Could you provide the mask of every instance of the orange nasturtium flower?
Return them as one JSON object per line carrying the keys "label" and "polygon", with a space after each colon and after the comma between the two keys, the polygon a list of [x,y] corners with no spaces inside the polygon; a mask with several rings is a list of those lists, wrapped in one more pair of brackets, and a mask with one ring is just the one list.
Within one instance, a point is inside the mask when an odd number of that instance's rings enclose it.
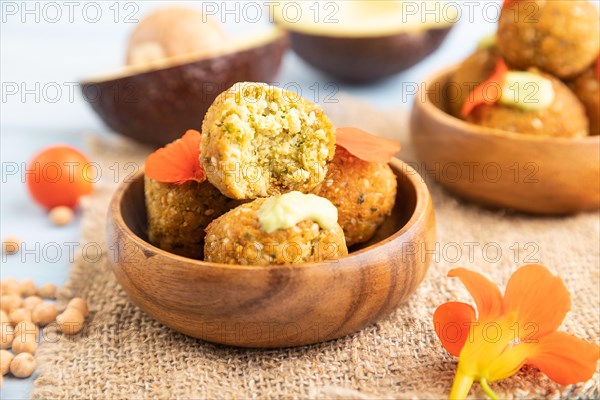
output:
{"label": "orange nasturtium flower", "polygon": [[336,133],[336,145],[344,148],[350,153],[356,157],[365,161],[380,163],[386,163],[390,162],[394,155],[400,151],[401,147],[399,143],[395,141],[374,135],[357,128],[347,127],[349,128],[337,128]]}
{"label": "orange nasturtium flower", "polygon": [[600,352],[600,347],[563,332],[556,331],[571,308],[570,295],[562,280],[541,265],[531,264],[519,268],[509,279],[504,296],[495,284],[480,274],[463,268],[452,269],[447,276],[459,278],[471,294],[477,308],[477,318],[474,308],[467,304],[459,302],[447,302],[438,307],[433,316],[435,330],[445,349],[451,354],[460,357],[450,399],[465,399],[473,382],[479,381],[484,391],[493,399],[497,397],[487,383],[513,376],[524,364],[533,365],[559,384],[571,384],[589,380],[594,374]]}
{"label": "orange nasturtium flower", "polygon": [[[489,78],[475,88],[464,101],[461,111],[462,117],[467,117],[477,106],[485,104],[492,105],[496,103],[500,100],[501,89],[505,82],[506,74],[510,71],[503,58],[499,57],[496,62],[495,68]],[[487,92],[491,88],[496,90],[495,96]]]}
{"label": "orange nasturtium flower", "polygon": [[145,174],[150,178],[159,182],[168,183],[181,184],[193,180],[200,183],[206,180],[206,175],[200,163],[201,143],[201,133],[194,130],[188,130],[182,137],[149,155],[146,160],[145,167]]}
{"label": "orange nasturtium flower", "polygon": [[509,6],[513,4],[511,3],[515,3],[519,0],[505,0],[503,4],[503,6],[504,8]]}

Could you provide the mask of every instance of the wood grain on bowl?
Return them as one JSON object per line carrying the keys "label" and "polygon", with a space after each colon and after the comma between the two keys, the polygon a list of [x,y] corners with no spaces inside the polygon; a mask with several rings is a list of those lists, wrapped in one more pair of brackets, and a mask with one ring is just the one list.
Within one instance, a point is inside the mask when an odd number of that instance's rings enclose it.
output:
{"label": "wood grain on bowl", "polygon": [[330,262],[283,266],[245,266],[214,264],[173,255],[148,244],[145,233],[146,225],[142,174],[121,186],[114,196],[108,214],[108,246],[118,250],[110,254],[115,275],[133,302],[152,317],[179,332],[212,342],[247,347],[278,347],[302,345],[334,339],[356,331],[387,315],[412,294],[425,276],[435,244],[434,210],[427,187],[421,178],[412,168],[396,159],[391,164],[398,180],[397,207],[373,240],[360,248],[352,249],[349,256]]}
{"label": "wood grain on bowl", "polygon": [[411,119],[411,132],[413,145],[421,162],[420,169],[456,195],[490,206],[515,209],[519,211],[537,214],[564,214],[598,209],[600,205],[600,137],[564,138],[538,136],[508,132],[484,127],[465,122],[450,115],[447,94],[453,92],[446,89],[454,68],[449,68],[435,75],[425,82],[425,87],[417,94]]}

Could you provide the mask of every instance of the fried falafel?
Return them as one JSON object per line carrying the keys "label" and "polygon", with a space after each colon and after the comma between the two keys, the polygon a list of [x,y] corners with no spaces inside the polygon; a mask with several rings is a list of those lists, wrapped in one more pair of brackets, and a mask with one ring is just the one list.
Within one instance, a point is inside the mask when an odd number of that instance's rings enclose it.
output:
{"label": "fried falafel", "polygon": [[473,89],[485,81],[494,69],[499,54],[496,47],[492,46],[487,48],[479,49],[464,60],[454,72],[448,83],[448,103],[451,115],[462,119],[461,112],[464,103]]}
{"label": "fried falafel", "polygon": [[[527,103],[527,98],[531,97],[531,106],[541,100],[535,97],[541,93],[540,82],[548,83],[553,96],[547,107],[536,109],[526,109],[504,104],[500,101],[493,104],[482,104],[475,108],[465,119],[470,122],[487,127],[518,133],[558,137],[580,137],[589,135],[588,120],[583,106],[571,90],[561,81],[551,75],[532,70],[528,73],[516,72],[521,75],[529,74],[534,80],[520,87],[513,88],[515,96],[524,97],[520,101]],[[511,90],[511,85],[504,84]]]}
{"label": "fried falafel", "polygon": [[576,76],[584,71],[597,57],[600,46],[600,29],[598,9],[588,0],[522,0],[513,2],[504,7],[498,22],[497,44],[500,52],[510,66],[516,69],[524,70],[535,67],[564,79]]}
{"label": "fried falafel", "polygon": [[333,126],[320,107],[289,91],[262,83],[241,82],[236,84],[217,98],[206,114],[202,128],[202,164],[210,182],[226,196],[237,199],[251,199],[279,194],[295,190],[307,193],[324,180],[326,169],[326,163],[332,159],[335,151],[335,132]]}
{"label": "fried falafel", "polygon": [[[304,196],[315,196],[313,195],[304,195],[298,192],[291,192],[278,197],[262,198],[242,205],[228,212],[210,223],[206,229],[205,250],[204,249],[205,261],[229,264],[254,265],[270,265],[293,264],[331,260],[335,260],[348,253],[343,231],[337,222],[337,212],[330,226],[324,227],[313,219],[306,218],[298,222],[278,228],[268,229],[262,219],[262,213],[269,202],[276,201],[284,196],[292,195],[301,196],[301,201],[304,201]],[[274,212],[276,218],[289,211],[293,213],[302,204],[297,204],[282,207]],[[334,213],[336,207],[332,206]]]}
{"label": "fried falafel", "polygon": [[368,241],[376,232],[383,222],[392,212],[396,199],[397,183],[395,174],[387,164],[364,161],[354,156],[342,147],[338,146],[333,161],[329,164],[326,179],[312,192],[331,201],[338,208],[338,221],[344,232],[346,244],[350,246]]}
{"label": "fried falafel", "polygon": [[148,228],[147,232],[150,243],[166,251],[183,256],[198,259],[203,257],[205,229],[213,220],[242,203],[225,197],[211,184],[207,181],[200,183],[196,181],[189,181],[182,184],[164,183],[151,179],[146,176],[144,181]]}
{"label": "fried falafel", "polygon": [[571,86],[575,94],[583,104],[586,110],[590,125],[590,135],[600,135],[600,80],[597,65],[593,65],[581,75],[571,82]]}

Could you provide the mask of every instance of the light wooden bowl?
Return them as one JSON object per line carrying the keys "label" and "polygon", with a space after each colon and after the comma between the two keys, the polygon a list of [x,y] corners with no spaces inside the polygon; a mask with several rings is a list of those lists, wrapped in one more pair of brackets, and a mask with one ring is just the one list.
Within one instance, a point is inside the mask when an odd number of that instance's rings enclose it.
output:
{"label": "light wooden bowl", "polygon": [[480,126],[463,121],[449,114],[445,89],[454,68],[449,68],[431,77],[417,95],[412,114],[411,123],[412,140],[417,154],[421,162],[419,169],[423,174],[434,175],[435,180],[457,195],[489,206],[507,208],[535,214],[564,214],[598,209],[600,205],[600,135],[581,138],[556,138],[514,133]]}
{"label": "light wooden bowl", "polygon": [[394,159],[391,165],[398,178],[397,202],[393,213],[371,242],[337,261],[287,266],[244,266],[216,264],[180,257],[148,244],[146,236],[146,214],[144,204],[143,177],[141,173],[117,190],[109,207],[107,229],[108,245],[117,250],[109,252],[115,275],[133,302],[153,318],[182,333],[212,342],[245,347],[283,347],[316,343],[340,337],[361,329],[390,313],[413,293],[425,276],[435,241],[434,210],[427,187],[419,175],[410,166]]}

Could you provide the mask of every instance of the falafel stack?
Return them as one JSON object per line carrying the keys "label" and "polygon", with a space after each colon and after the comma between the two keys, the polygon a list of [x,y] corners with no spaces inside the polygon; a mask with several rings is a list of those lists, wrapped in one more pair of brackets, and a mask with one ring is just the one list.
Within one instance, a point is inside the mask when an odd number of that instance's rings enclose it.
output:
{"label": "falafel stack", "polygon": [[[180,255],[218,263],[248,265],[294,264],[338,259],[348,253],[348,246],[368,242],[392,210],[396,200],[396,177],[387,163],[400,146],[395,143],[374,137],[356,129],[339,130],[336,146],[336,130],[321,108],[292,92],[265,83],[237,83],[217,97],[204,118],[202,132],[188,131],[183,137],[150,155],[146,161],[145,194],[148,223],[148,240],[159,248]],[[365,141],[378,142],[388,150],[364,155],[359,149]]]}
{"label": "falafel stack", "polygon": [[591,135],[600,135],[600,30],[598,9],[588,0],[506,0],[499,19],[497,35],[491,40],[485,40],[477,51],[466,59],[453,74],[449,83],[450,93],[449,105],[452,114],[457,117],[482,126],[518,133],[558,137],[581,137]]}

